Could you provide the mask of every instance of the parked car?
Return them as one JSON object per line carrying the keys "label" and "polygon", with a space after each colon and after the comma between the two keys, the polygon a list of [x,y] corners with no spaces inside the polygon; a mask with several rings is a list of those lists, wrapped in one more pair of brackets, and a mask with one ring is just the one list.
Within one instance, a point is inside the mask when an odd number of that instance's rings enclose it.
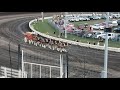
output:
{"label": "parked car", "polygon": [[113,18],[117,18],[117,16],[115,15],[113,15]]}
{"label": "parked car", "polygon": [[102,14],[101,17],[101,19],[106,19],[106,14]]}
{"label": "parked car", "polygon": [[87,38],[91,38],[92,37],[92,33],[87,33],[83,35]]}
{"label": "parked car", "polygon": [[120,25],[120,19],[118,20],[117,21],[118,25]]}
{"label": "parked car", "polygon": [[[108,33],[108,39],[115,39],[116,36],[115,33]],[[103,34],[98,35],[99,40],[100,38],[105,39],[106,38],[106,34],[105,33]]]}
{"label": "parked car", "polygon": [[114,15],[113,14],[113,18],[120,18],[120,15],[118,14]]}
{"label": "parked car", "polygon": [[77,35],[81,33],[81,31],[79,30],[75,30],[74,29],[73,34]]}
{"label": "parked car", "polygon": [[78,17],[79,21],[83,21],[85,19],[82,17]]}
{"label": "parked car", "polygon": [[[101,16],[101,19],[106,19],[107,17],[107,15],[105,14]],[[110,15],[109,18],[110,19],[112,19],[114,17]]]}
{"label": "parked car", "polygon": [[118,28],[114,28],[113,31],[115,33],[120,33],[120,27]]}
{"label": "parked car", "polygon": [[83,17],[83,18],[84,21],[88,21],[91,20],[87,17]]}
{"label": "parked car", "polygon": [[75,18],[69,18],[70,23],[71,22],[74,22],[75,20]]}
{"label": "parked car", "polygon": [[89,16],[87,17],[91,20],[94,20],[94,17],[93,16]]}
{"label": "parked car", "polygon": [[113,26],[118,26],[117,20],[113,20],[115,21],[112,21]]}
{"label": "parked car", "polygon": [[95,24],[91,26],[93,27],[91,28],[95,29],[99,30],[99,29],[103,30],[104,28],[105,27],[99,24]]}
{"label": "parked car", "polygon": [[75,20],[75,22],[78,22],[79,20],[80,19],[76,17]]}
{"label": "parked car", "polygon": [[114,16],[109,16],[109,19],[112,19],[113,17]]}
{"label": "parked car", "polygon": [[[113,25],[112,21],[109,21],[108,23],[108,27],[111,28],[113,27]],[[106,26],[106,22],[101,23],[102,27],[103,25],[105,29]]]}
{"label": "parked car", "polygon": [[93,33],[92,38],[101,38],[99,36],[102,34],[104,34],[104,32],[94,32],[94,35]]}
{"label": "parked car", "polygon": [[98,16],[94,16],[93,19],[96,20],[98,20],[102,18]]}

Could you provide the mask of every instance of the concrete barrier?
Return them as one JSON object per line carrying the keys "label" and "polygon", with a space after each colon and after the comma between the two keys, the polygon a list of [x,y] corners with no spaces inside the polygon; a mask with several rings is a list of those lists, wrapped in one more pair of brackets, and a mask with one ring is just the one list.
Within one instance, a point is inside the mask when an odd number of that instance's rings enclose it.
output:
{"label": "concrete barrier", "polygon": [[[58,42],[58,40],[62,42],[69,43],[70,44],[77,45],[85,47],[88,47],[101,50],[104,50],[104,46],[93,45],[85,43],[78,42],[64,39],[55,37],[48,35],[45,34],[35,30],[33,26],[31,24],[37,20],[35,18],[33,21],[32,19],[29,23],[29,28],[34,32],[37,34],[38,34],[44,37],[54,39],[52,40],[57,40]],[[109,51],[120,52],[120,48],[108,47],[108,49]],[[53,17],[46,17],[43,19],[50,19]]]}

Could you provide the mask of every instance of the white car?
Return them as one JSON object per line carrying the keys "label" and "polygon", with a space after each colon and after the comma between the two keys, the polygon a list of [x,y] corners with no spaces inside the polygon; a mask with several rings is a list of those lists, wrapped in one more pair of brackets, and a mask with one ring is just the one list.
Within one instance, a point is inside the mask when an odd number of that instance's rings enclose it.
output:
{"label": "white car", "polygon": [[79,20],[79,18],[76,17],[75,20],[77,23]]}
{"label": "white car", "polygon": [[94,37],[95,38],[100,38],[104,35],[105,35],[104,31],[103,33],[96,33]]}
{"label": "white car", "polygon": [[[115,33],[108,33],[108,39],[114,39],[116,37]],[[107,38],[106,37],[106,34],[102,36],[103,39]]]}
{"label": "white car", "polygon": [[84,21],[88,21],[91,20],[87,17],[83,17],[83,18]]}
{"label": "white car", "polygon": [[79,17],[79,21],[83,21],[85,19],[83,17]]}
{"label": "white car", "polygon": [[71,18],[69,18],[69,21],[74,22],[78,22],[79,20],[79,18],[75,17]]}
{"label": "white car", "polygon": [[115,14],[117,15],[113,15],[113,18],[120,18],[120,14]]}
{"label": "white car", "polygon": [[75,18],[70,18],[69,21],[74,22],[75,20]]}
{"label": "white car", "polygon": [[114,17],[110,16],[108,17],[111,19]]}
{"label": "white car", "polygon": [[100,34],[104,34],[104,31],[93,31],[94,35],[93,33],[93,38],[98,38]]}
{"label": "white car", "polygon": [[[114,26],[118,26],[117,20],[112,20],[114,21],[109,21],[108,23],[110,28],[111,27],[112,28]],[[106,23],[104,22],[103,21],[103,26],[106,27]]]}
{"label": "white car", "polygon": [[94,18],[94,20],[98,20],[102,18],[98,16],[94,16],[93,20]]}
{"label": "white car", "polygon": [[[108,39],[114,39],[116,37],[115,33],[108,33]],[[106,38],[106,34],[104,33],[102,34],[97,35],[97,38],[100,38],[105,39]]]}
{"label": "white car", "polygon": [[117,20],[113,20],[115,21],[112,21],[113,26],[118,26]]}
{"label": "white car", "polygon": [[[112,22],[110,21],[109,20],[108,24],[111,29],[113,26]],[[102,24],[102,26],[106,27],[106,22],[100,23]]]}
{"label": "white car", "polygon": [[101,30],[105,29],[103,28],[105,27],[99,24],[96,24],[92,25],[93,30],[94,29]]}

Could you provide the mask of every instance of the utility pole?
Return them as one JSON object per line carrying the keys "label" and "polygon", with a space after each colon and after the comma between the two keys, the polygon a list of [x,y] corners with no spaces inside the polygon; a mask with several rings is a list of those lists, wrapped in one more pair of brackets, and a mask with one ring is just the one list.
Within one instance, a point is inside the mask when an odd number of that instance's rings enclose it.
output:
{"label": "utility pole", "polygon": [[[107,71],[108,59],[108,31],[104,32],[106,33],[105,43],[105,47],[104,58],[104,70],[102,72],[102,78],[107,78]],[[109,12],[107,12],[106,25],[106,29],[109,29],[109,24],[108,26],[109,18]]]}

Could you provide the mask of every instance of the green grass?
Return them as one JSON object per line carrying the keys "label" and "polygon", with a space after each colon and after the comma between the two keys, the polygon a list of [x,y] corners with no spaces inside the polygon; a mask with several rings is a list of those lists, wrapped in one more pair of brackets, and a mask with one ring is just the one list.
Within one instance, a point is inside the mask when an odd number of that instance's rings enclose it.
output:
{"label": "green grass", "polygon": [[40,33],[45,33],[53,36],[54,34],[54,32],[56,32],[56,36],[60,33],[47,23],[47,20],[44,20],[44,22],[40,22],[33,24],[33,25],[36,30],[42,32]]}
{"label": "green grass", "polygon": [[[58,37],[59,33],[58,30],[54,29],[51,25],[48,24],[47,20],[44,20],[44,22],[40,22],[33,24],[34,28],[38,31],[43,33],[48,34],[52,36]],[[95,41],[96,44],[98,41],[97,39],[89,38],[85,38],[79,37],[75,35],[67,34],[67,39],[70,40],[77,40],[83,43],[88,43],[89,41],[92,45]],[[88,21],[76,22],[72,22],[77,24],[74,25],[77,25],[83,23],[93,24],[97,22],[101,22],[104,20],[95,20],[97,21],[93,20],[95,21]],[[109,46],[111,47],[115,47],[120,48],[120,42],[117,42],[109,41]],[[99,42],[101,43],[99,44],[103,46],[104,43],[103,42]],[[54,32],[56,32],[55,36],[54,33]],[[60,38],[64,38],[64,34],[63,37]]]}
{"label": "green grass", "polygon": [[109,41],[108,44],[109,47],[113,47],[120,48],[120,42],[115,41],[113,42],[114,41]]}

